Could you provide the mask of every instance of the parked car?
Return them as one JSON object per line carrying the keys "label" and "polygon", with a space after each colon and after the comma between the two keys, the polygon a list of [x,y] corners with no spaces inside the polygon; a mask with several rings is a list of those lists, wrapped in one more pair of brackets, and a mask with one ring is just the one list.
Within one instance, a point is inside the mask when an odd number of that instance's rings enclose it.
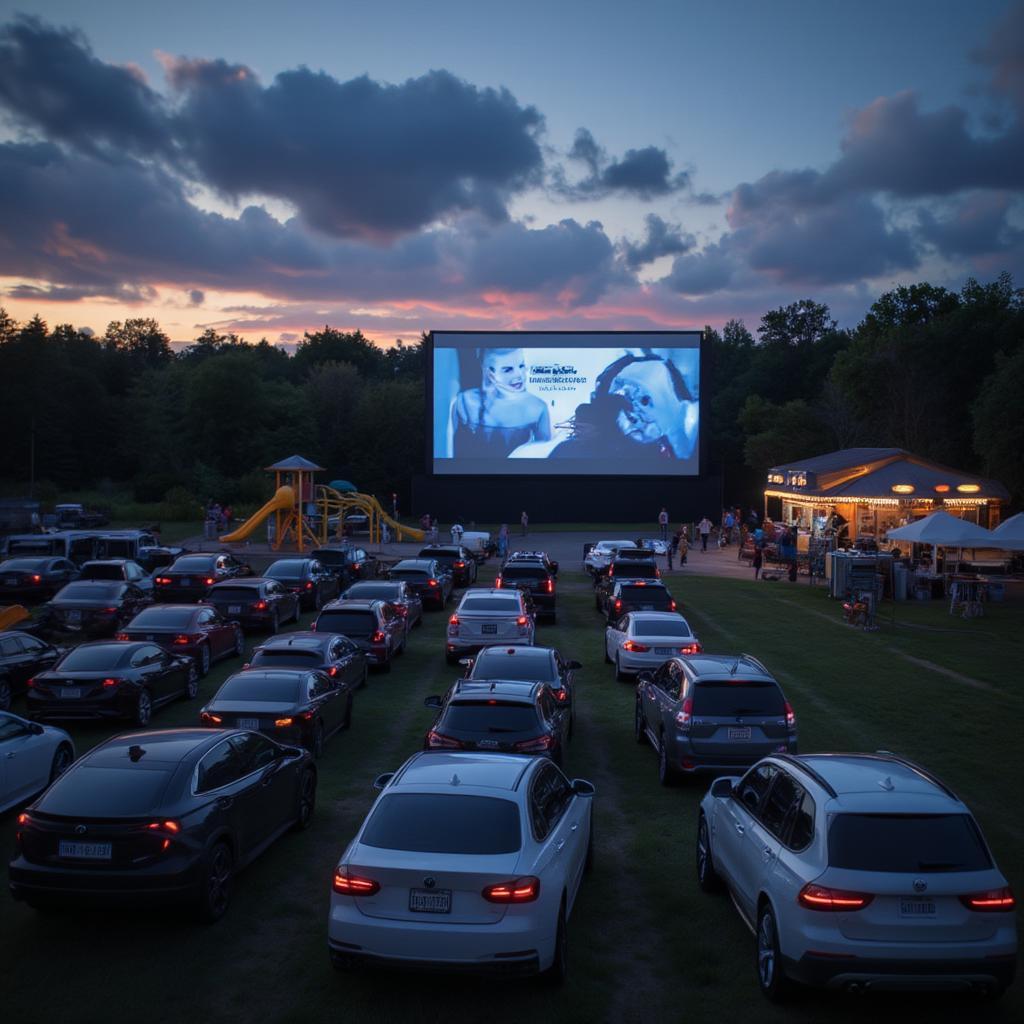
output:
{"label": "parked car", "polygon": [[83,563],[78,579],[92,580],[122,581],[132,584],[144,593],[151,595],[154,589],[153,579],[139,564],[129,559],[108,559],[104,560],[93,560]]}
{"label": "parked car", "polygon": [[6,601],[15,598],[20,604],[51,597],[66,584],[78,578],[79,568],[67,558],[44,556],[40,557],[19,557],[9,558],[0,563],[0,599]]}
{"label": "parked car", "polygon": [[722,772],[747,766],[769,753],[798,751],[797,719],[778,682],[758,660],[748,655],[732,656],[700,654],[695,656],[670,658],[654,672],[639,672],[635,708],[635,736],[638,743],[650,742],[659,755],[659,780],[668,785],[681,773]]}
{"label": "parked car", "polygon": [[386,602],[378,600],[339,600],[326,605],[312,625],[314,631],[322,633],[341,634],[358,646],[364,653],[369,663],[390,673],[393,659],[404,651],[406,640],[405,620]]}
{"label": "parked car", "polygon": [[673,612],[677,610],[677,603],[665,585],[659,581],[635,580],[617,580],[612,586],[605,588],[600,586],[595,593],[595,601],[599,609],[604,613],[606,626],[616,622],[631,611],[654,611]]}
{"label": "parked car", "polygon": [[118,640],[153,642],[174,653],[192,657],[198,667],[201,676],[205,677],[213,662],[224,657],[241,657],[244,653],[244,635],[238,622],[224,617],[214,607],[186,604],[182,605],[154,604],[145,608],[115,635]]}
{"label": "parked car", "polygon": [[539,557],[533,558],[516,557],[505,562],[495,580],[495,588],[516,588],[528,592],[538,611],[538,615],[542,615],[550,622],[556,622],[556,583],[554,574],[550,570],[546,558]]}
{"label": "parked car", "polygon": [[193,658],[171,653],[154,644],[108,640],[84,643],[72,649],[51,668],[35,676],[29,683],[26,706],[32,719],[93,719],[116,718],[128,719],[143,727],[148,726],[153,711],[178,698],[194,699],[199,689],[199,673]]}
{"label": "parked car", "polygon": [[281,625],[289,621],[298,622],[301,612],[299,596],[286,589],[280,582],[259,577],[229,579],[211,587],[202,602],[217,609],[222,617],[238,622],[245,629],[256,629],[276,633]]}
{"label": "parked car", "polygon": [[78,580],[63,587],[45,607],[42,620],[46,629],[66,634],[78,634],[91,637],[111,636],[153,599],[132,584],[99,580]]}
{"label": "parked car", "polygon": [[445,607],[452,594],[454,588],[453,575],[434,559],[403,559],[388,571],[388,579],[395,581],[403,581],[420,597],[424,607],[431,606],[439,610]]}
{"label": "parked car", "polygon": [[567,924],[583,877],[593,863],[592,809],[593,785],[584,780],[569,781],[548,759],[457,753],[420,753],[375,783],[382,791],[356,836],[339,858],[332,884],[327,940],[333,966],[340,970],[371,965],[403,967],[416,966],[514,974],[541,972],[561,982],[568,967]]}
{"label": "parked car", "polygon": [[306,609],[318,610],[328,601],[338,596],[340,589],[338,577],[326,569],[316,558],[307,559],[281,559],[272,563],[263,573],[264,578],[275,579],[288,589],[299,595],[302,607]]}
{"label": "parked car", "polygon": [[135,907],[152,903],[194,906],[201,920],[218,920],[228,909],[235,875],[288,829],[309,827],[314,813],[317,775],[310,753],[299,747],[282,745],[253,732],[200,729],[178,729],[147,732],[132,732],[113,737],[85,754],[17,819],[15,857],[8,870],[12,895],[34,907],[87,905]]}
{"label": "parked car", "polygon": [[616,679],[624,681],[643,670],[655,670],[669,658],[674,656],[699,654],[703,648],[687,621],[677,612],[635,611],[630,612],[608,625],[605,632],[605,662],[615,665]]}
{"label": "parked car", "polygon": [[253,576],[252,569],[229,553],[189,554],[179,557],[170,565],[154,575],[156,600],[176,603],[197,602],[205,596],[209,588],[223,581]]}
{"label": "parked car", "polygon": [[466,587],[476,582],[478,571],[476,559],[468,549],[460,544],[450,545],[429,545],[421,549],[417,557],[423,559],[434,559],[453,574],[453,585],[457,587]]}
{"label": "parked car", "polygon": [[503,563],[505,565],[519,561],[534,562],[540,561],[551,576],[557,576],[559,563],[551,559],[544,550],[515,550],[508,553]]}
{"label": "parked car", "polygon": [[367,678],[367,661],[365,655],[355,643],[343,635],[311,631],[296,631],[269,639],[253,650],[250,660],[244,667],[267,670],[274,668],[301,668],[323,672],[350,690],[364,686]]}
{"label": "parked car", "polygon": [[7,711],[10,707],[14,696],[25,693],[29,679],[52,666],[66,653],[67,648],[55,646],[27,633],[15,630],[0,633],[0,710]]}
{"label": "parked car", "polygon": [[621,548],[628,548],[633,546],[634,540],[601,540],[595,543],[584,545],[584,558],[583,567],[585,571],[593,575],[607,568],[615,552]]}
{"label": "parked car", "polygon": [[102,512],[90,510],[80,503],[61,503],[54,506],[55,524],[58,530],[82,530],[105,526],[109,521],[108,515]]}
{"label": "parked car", "polygon": [[429,696],[423,706],[438,710],[439,714],[424,738],[424,749],[459,749],[544,755],[561,765],[571,734],[571,710],[555,701],[546,684],[514,681],[476,681],[461,679],[454,684],[445,696]]}
{"label": "parked car", "polygon": [[517,590],[475,588],[466,591],[448,623],[445,644],[445,654],[448,664],[454,664],[467,653],[473,653],[491,644],[532,646],[535,635],[535,623],[523,593]]}
{"label": "parked car", "polygon": [[407,632],[417,626],[421,626],[423,621],[423,603],[418,594],[403,581],[368,580],[355,583],[348,587],[341,596],[343,600],[382,600],[390,604],[405,621]]}
{"label": "parked car", "polygon": [[847,991],[908,990],[972,991],[999,995],[1014,979],[1017,955],[1015,899],[968,807],[943,783],[921,766],[888,753],[860,754],[773,755],[758,762],[741,777],[718,778],[701,802],[696,849],[697,881],[704,892],[727,886],[738,911],[757,936],[757,979],[763,994],[775,1002],[786,998],[795,982]]}
{"label": "parked car", "polygon": [[201,724],[221,728],[240,728],[271,735],[278,742],[303,746],[318,759],[322,756],[325,740],[351,724],[353,690],[340,679],[325,672],[298,668],[258,668],[252,667],[230,676],[200,712]]}
{"label": "parked car", "polygon": [[74,744],[68,733],[61,729],[39,724],[5,711],[0,711],[0,813],[36,795],[67,770],[75,758]]}
{"label": "parked car", "polygon": [[341,589],[344,589],[354,581],[374,578],[379,575],[379,563],[376,557],[360,547],[348,544],[337,546],[330,546],[316,549],[311,552],[311,557],[316,559],[330,572],[338,577]]}
{"label": "parked car", "polygon": [[623,559],[616,557],[605,571],[599,572],[594,579],[596,600],[606,601],[608,595],[616,583],[621,581],[642,580],[657,582],[661,575],[653,557],[645,557]]}

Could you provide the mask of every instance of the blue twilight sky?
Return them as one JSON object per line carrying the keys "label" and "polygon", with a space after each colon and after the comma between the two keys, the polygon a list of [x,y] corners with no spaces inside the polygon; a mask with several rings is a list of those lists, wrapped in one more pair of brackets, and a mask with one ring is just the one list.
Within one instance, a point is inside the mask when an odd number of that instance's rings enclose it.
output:
{"label": "blue twilight sky", "polygon": [[766,310],[805,297],[827,302],[844,325],[854,325],[878,293],[918,279],[958,288],[968,274],[987,280],[1005,270],[1024,278],[1024,4],[1007,0],[860,2],[519,2],[244,2],[152,4],[116,0],[0,2],[0,303],[19,321],[33,314],[101,331],[109,320],[153,315],[177,341],[192,338],[207,326],[286,342],[326,322],[388,340],[433,328],[688,328],[742,317],[753,330]]}

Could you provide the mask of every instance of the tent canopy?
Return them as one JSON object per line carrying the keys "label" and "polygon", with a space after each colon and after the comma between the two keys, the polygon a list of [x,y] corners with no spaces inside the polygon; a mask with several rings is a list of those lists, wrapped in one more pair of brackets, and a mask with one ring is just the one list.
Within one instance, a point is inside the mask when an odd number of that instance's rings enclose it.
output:
{"label": "tent canopy", "polygon": [[888,540],[903,541],[949,547],[999,547],[998,541],[993,533],[975,524],[951,515],[945,511],[939,510],[909,525],[888,531],[886,536]]}
{"label": "tent canopy", "polygon": [[1002,522],[992,533],[992,546],[1006,550],[1019,551],[1024,550],[1024,513],[1019,513]]}

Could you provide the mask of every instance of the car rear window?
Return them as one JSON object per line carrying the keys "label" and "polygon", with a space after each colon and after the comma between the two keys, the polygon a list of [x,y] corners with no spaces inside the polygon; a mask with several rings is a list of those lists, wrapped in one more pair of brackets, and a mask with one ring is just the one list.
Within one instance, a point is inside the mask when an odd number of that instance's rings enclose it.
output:
{"label": "car rear window", "polygon": [[300,560],[282,560],[274,563],[267,569],[264,575],[276,579],[298,579],[304,576],[306,572],[306,563]]}
{"label": "car rear window", "polygon": [[95,767],[84,764],[65,774],[47,791],[36,806],[41,813],[83,818],[98,817],[125,817],[154,813],[160,809],[163,796],[172,773],[166,770],[135,767]]}
{"label": "car rear window", "polygon": [[0,571],[23,571],[28,572],[33,571],[37,571],[44,566],[46,560],[34,559],[11,559],[0,564]]}
{"label": "car rear window", "polygon": [[243,672],[228,679],[214,697],[214,701],[229,700],[233,701],[276,702],[294,703],[298,701],[300,676],[295,675],[254,673],[250,674]]}
{"label": "car rear window", "polygon": [[459,607],[459,611],[470,613],[500,612],[509,615],[518,615],[520,611],[519,597],[494,597],[465,598]]}
{"label": "car rear window", "polygon": [[633,621],[633,635],[641,636],[687,637],[692,635],[691,629],[686,621],[682,619],[676,620],[645,620],[641,619]]}
{"label": "car rear window", "polygon": [[209,592],[208,600],[212,600],[220,602],[232,602],[245,603],[259,600],[259,586],[215,586]]}
{"label": "car rear window", "polygon": [[348,636],[365,637],[377,631],[378,627],[376,616],[371,611],[347,610],[322,612],[316,623],[316,632],[322,632],[339,633]]}
{"label": "car rear window", "polygon": [[121,643],[92,646],[80,646],[70,651],[59,663],[60,669],[70,671],[87,671],[122,667],[126,662],[132,649]]}
{"label": "car rear window", "polygon": [[372,813],[359,842],[371,847],[413,852],[476,855],[497,855],[518,852],[521,845],[520,815],[517,804],[509,800],[468,795],[414,794],[395,793],[382,798]]}
{"label": "car rear window", "polygon": [[471,674],[471,679],[488,680],[497,679],[519,681],[554,682],[557,677],[552,657],[546,653],[542,656],[534,656],[517,653],[513,655],[504,655],[489,657],[481,655],[474,662]]}
{"label": "car rear window", "polygon": [[322,654],[318,651],[291,649],[284,648],[280,649],[272,648],[267,650],[255,652],[250,662],[251,666],[291,665],[302,667],[319,667],[323,662]]}
{"label": "car rear window", "polygon": [[414,581],[421,581],[428,578],[426,570],[405,569],[397,570],[391,570],[390,575],[392,579]]}
{"label": "car rear window", "polygon": [[501,575],[503,579],[546,579],[549,575],[546,569],[541,565],[511,565],[504,567],[501,571]]}
{"label": "car rear window", "polygon": [[344,596],[346,598],[367,600],[376,599],[394,600],[398,598],[400,588],[394,584],[368,582],[355,584],[346,590]]}
{"label": "car rear window", "polygon": [[59,595],[59,600],[115,600],[119,599],[123,591],[122,583],[107,583],[103,581],[90,581],[85,583],[72,583],[62,589]]}
{"label": "car rear window", "polygon": [[81,575],[81,579],[98,580],[124,580],[125,571],[121,566],[115,565],[87,565],[82,568]]}
{"label": "car rear window", "polygon": [[613,575],[619,577],[647,579],[648,578],[657,578],[657,569],[653,562],[617,562],[613,566]]}
{"label": "car rear window", "polygon": [[193,556],[189,557],[181,557],[174,563],[171,569],[177,572],[197,572],[211,570],[213,567],[213,559],[208,556]]}
{"label": "car rear window", "polygon": [[449,705],[443,716],[443,728],[474,733],[495,734],[531,732],[537,732],[540,727],[535,706],[518,703],[513,704],[467,703],[460,702]]}
{"label": "car rear window", "polygon": [[695,687],[693,695],[694,704],[693,711],[694,716],[725,717],[748,715],[783,715],[785,710],[783,696],[777,685],[769,681],[725,680],[701,682]]}
{"label": "car rear window", "polygon": [[156,628],[182,629],[190,625],[192,618],[195,613],[194,609],[189,609],[150,607],[140,612],[130,623],[133,628],[151,627]]}
{"label": "car rear window", "polygon": [[852,870],[911,873],[978,871],[991,868],[991,862],[973,818],[965,814],[919,815],[863,814],[842,813],[835,816],[829,829],[828,841],[830,866]]}

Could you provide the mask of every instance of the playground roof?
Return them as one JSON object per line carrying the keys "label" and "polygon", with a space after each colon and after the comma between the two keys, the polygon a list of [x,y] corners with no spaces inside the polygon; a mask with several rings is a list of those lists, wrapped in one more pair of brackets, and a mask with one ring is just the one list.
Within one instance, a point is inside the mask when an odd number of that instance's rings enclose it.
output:
{"label": "playground roof", "polygon": [[268,471],[324,471],[324,468],[298,455],[294,455],[264,468]]}

